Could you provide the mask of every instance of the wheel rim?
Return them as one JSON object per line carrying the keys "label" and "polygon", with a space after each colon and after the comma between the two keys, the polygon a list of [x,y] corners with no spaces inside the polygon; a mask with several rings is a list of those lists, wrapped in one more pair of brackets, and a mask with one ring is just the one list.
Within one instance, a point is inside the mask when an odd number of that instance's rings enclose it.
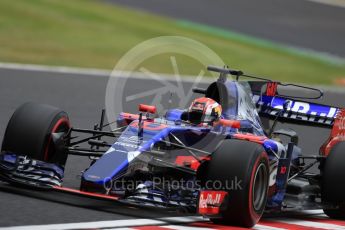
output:
{"label": "wheel rim", "polygon": [[[68,129],[69,131],[70,125],[69,121],[67,118],[63,117],[58,120],[54,126],[51,131],[51,133],[58,132],[63,132],[67,133]],[[49,136],[49,138],[47,142],[47,145],[44,151],[44,161],[48,161],[54,156],[49,154],[49,153],[53,148],[54,150],[54,145],[53,145],[51,136]]]}
{"label": "wheel rim", "polygon": [[262,209],[265,204],[265,199],[267,191],[268,176],[266,164],[262,163],[257,167],[255,174],[253,188],[253,198],[252,196],[254,210],[258,212]]}

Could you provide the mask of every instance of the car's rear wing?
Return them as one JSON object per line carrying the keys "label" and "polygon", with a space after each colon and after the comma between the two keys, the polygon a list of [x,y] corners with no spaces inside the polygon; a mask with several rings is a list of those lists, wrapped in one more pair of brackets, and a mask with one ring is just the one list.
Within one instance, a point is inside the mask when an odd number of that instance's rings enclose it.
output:
{"label": "car's rear wing", "polygon": [[[242,78],[255,79],[252,81],[245,81],[249,83],[253,95],[253,99],[257,107],[258,111],[260,117],[265,117],[272,118],[279,121],[283,121],[291,123],[298,123],[323,126],[331,128],[333,127],[335,120],[342,109],[337,107],[315,103],[306,100],[318,99],[322,98],[323,94],[322,90],[306,86],[291,84],[285,84],[261,77],[246,74],[239,70],[234,70],[227,67],[207,66],[209,71],[221,73],[218,80],[219,83],[226,81],[228,75],[234,76],[236,81],[238,81]],[[280,90],[284,91],[284,89],[290,89],[290,94],[281,93]],[[205,90],[206,96],[209,91],[219,92],[222,90]],[[296,92],[300,92],[302,95],[296,95]],[[291,89],[293,89],[293,94],[291,94]]]}
{"label": "car's rear wing", "polygon": [[309,125],[326,127],[331,129],[330,135],[323,144],[320,149],[320,153],[326,157],[330,154],[332,149],[337,143],[345,141],[345,109],[301,100],[297,100],[296,98],[303,98],[298,96],[287,97],[279,94],[277,91],[278,82],[264,82],[249,82],[253,95],[253,99],[258,109],[259,116],[271,118],[290,123],[299,123],[303,125]]}
{"label": "car's rear wing", "polygon": [[[337,115],[341,110],[341,108],[300,100],[300,98],[313,99],[321,98],[323,94],[320,90],[302,86],[297,86],[309,90],[316,90],[321,93],[315,97],[285,96],[278,93],[279,82],[251,81],[249,83],[251,87],[253,95],[253,99],[256,104],[260,117],[266,117],[274,119],[276,118],[281,121],[291,123],[310,124],[332,128]],[[278,119],[277,116],[280,112]]]}

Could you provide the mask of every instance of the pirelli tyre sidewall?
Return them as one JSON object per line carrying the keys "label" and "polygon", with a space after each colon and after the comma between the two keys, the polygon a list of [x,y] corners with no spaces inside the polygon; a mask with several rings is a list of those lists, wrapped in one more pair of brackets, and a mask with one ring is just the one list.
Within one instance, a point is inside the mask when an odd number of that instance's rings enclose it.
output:
{"label": "pirelli tyre sidewall", "polygon": [[322,182],[321,187],[322,195],[322,199],[325,204],[330,204],[334,206],[334,208],[324,209],[325,214],[332,218],[341,219],[345,219],[345,185],[344,181],[345,175],[345,142],[340,142],[333,146],[330,152],[325,161],[324,166],[322,170]]}
{"label": "pirelli tyre sidewall", "polygon": [[[211,160],[200,169],[199,176],[203,182],[202,185],[211,181],[218,181],[224,184],[232,184],[227,189],[228,195],[225,206],[221,210],[219,218],[211,218],[213,222],[240,226],[243,227],[252,227],[258,222],[262,215],[266,205],[269,179],[269,174],[268,157],[262,146],[256,143],[240,140],[224,140],[220,147],[212,154]],[[240,186],[233,186],[232,181],[241,181]],[[213,189],[208,187],[208,190]]]}
{"label": "pirelli tyre sidewall", "polygon": [[70,124],[68,116],[64,111],[49,105],[39,104],[29,102],[24,104],[17,109],[12,116],[7,126],[2,144],[1,151],[14,153],[20,155],[25,155],[32,159],[34,159],[52,163],[56,163],[62,166],[66,164],[67,156],[62,150],[61,146],[56,146],[53,142],[51,134],[55,132],[67,133],[70,127]]}

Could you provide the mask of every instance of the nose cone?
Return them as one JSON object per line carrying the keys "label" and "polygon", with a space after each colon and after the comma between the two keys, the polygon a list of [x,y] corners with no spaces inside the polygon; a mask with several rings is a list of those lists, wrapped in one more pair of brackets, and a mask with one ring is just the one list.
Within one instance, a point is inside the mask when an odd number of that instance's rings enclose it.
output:
{"label": "nose cone", "polygon": [[107,183],[115,176],[120,172],[126,169],[128,165],[128,152],[117,150],[110,148],[106,154],[99,159],[88,169],[84,172],[82,177],[83,181],[88,181],[86,182],[94,183],[99,185],[103,185]]}

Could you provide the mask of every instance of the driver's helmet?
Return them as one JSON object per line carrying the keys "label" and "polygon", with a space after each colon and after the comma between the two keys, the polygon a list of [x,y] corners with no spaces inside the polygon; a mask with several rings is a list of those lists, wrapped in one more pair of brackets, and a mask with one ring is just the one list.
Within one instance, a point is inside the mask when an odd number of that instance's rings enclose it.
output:
{"label": "driver's helmet", "polygon": [[199,125],[199,124],[204,125],[212,125],[213,122],[218,120],[221,116],[222,112],[222,108],[220,104],[217,103],[217,102],[210,98],[205,97],[201,97],[194,100],[188,110],[188,119],[191,123]]}

